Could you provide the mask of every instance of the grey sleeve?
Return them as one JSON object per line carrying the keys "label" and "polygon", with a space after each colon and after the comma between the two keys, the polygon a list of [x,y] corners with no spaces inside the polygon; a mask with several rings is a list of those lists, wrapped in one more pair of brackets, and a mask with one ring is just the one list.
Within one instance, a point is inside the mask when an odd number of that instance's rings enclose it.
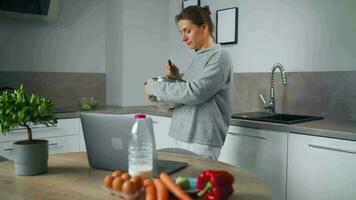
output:
{"label": "grey sleeve", "polygon": [[227,75],[230,72],[227,70],[228,58],[219,54],[211,57],[207,64],[195,79],[185,82],[179,82],[171,83],[161,82],[150,80],[146,83],[150,94],[159,97],[166,102],[179,103],[187,105],[194,105],[199,104],[205,102],[214,95],[222,89],[226,81]]}

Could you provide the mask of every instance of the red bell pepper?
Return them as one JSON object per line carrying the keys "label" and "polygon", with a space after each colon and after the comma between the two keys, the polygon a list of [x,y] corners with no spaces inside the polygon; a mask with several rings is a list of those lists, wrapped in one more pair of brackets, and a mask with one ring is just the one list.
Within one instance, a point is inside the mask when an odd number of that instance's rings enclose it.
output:
{"label": "red bell pepper", "polygon": [[199,191],[198,196],[203,198],[205,200],[222,200],[227,198],[233,193],[233,189],[232,185],[234,181],[234,177],[228,172],[219,170],[208,170],[200,173],[198,177],[196,186]]}

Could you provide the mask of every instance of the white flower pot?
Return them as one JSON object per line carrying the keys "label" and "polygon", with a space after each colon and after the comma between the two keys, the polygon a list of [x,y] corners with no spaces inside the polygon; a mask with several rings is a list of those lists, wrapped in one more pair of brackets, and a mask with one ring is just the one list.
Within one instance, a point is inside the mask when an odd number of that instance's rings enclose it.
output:
{"label": "white flower pot", "polygon": [[28,143],[28,141],[18,141],[13,144],[13,160],[15,164],[15,173],[18,175],[34,175],[46,173],[48,169],[48,140],[32,140],[32,143]]}

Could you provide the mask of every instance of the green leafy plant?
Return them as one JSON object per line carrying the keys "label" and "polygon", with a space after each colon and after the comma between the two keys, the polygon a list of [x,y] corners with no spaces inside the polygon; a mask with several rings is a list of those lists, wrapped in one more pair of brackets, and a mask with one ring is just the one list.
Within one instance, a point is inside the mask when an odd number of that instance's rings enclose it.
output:
{"label": "green leafy plant", "polygon": [[6,91],[0,94],[0,125],[1,131],[4,135],[10,132],[11,128],[21,127],[25,127],[27,130],[29,143],[33,142],[32,141],[32,132],[31,125],[38,124],[43,124],[47,126],[51,125],[55,125],[57,122],[52,111],[53,107],[53,102],[47,98],[34,95],[26,95],[22,85],[21,85],[19,89],[15,90],[11,93]]}

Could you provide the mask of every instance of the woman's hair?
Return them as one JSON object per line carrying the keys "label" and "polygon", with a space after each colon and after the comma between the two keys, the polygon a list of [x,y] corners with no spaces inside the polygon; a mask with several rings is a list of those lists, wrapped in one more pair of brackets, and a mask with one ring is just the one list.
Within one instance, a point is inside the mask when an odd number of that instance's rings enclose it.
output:
{"label": "woman's hair", "polygon": [[182,11],[180,14],[176,15],[175,20],[177,24],[180,20],[189,20],[194,24],[198,26],[202,26],[203,24],[207,23],[209,32],[212,37],[213,37],[214,27],[212,20],[210,16],[211,12],[208,5],[207,7],[207,5],[203,7],[197,6],[189,6],[182,10]]}

